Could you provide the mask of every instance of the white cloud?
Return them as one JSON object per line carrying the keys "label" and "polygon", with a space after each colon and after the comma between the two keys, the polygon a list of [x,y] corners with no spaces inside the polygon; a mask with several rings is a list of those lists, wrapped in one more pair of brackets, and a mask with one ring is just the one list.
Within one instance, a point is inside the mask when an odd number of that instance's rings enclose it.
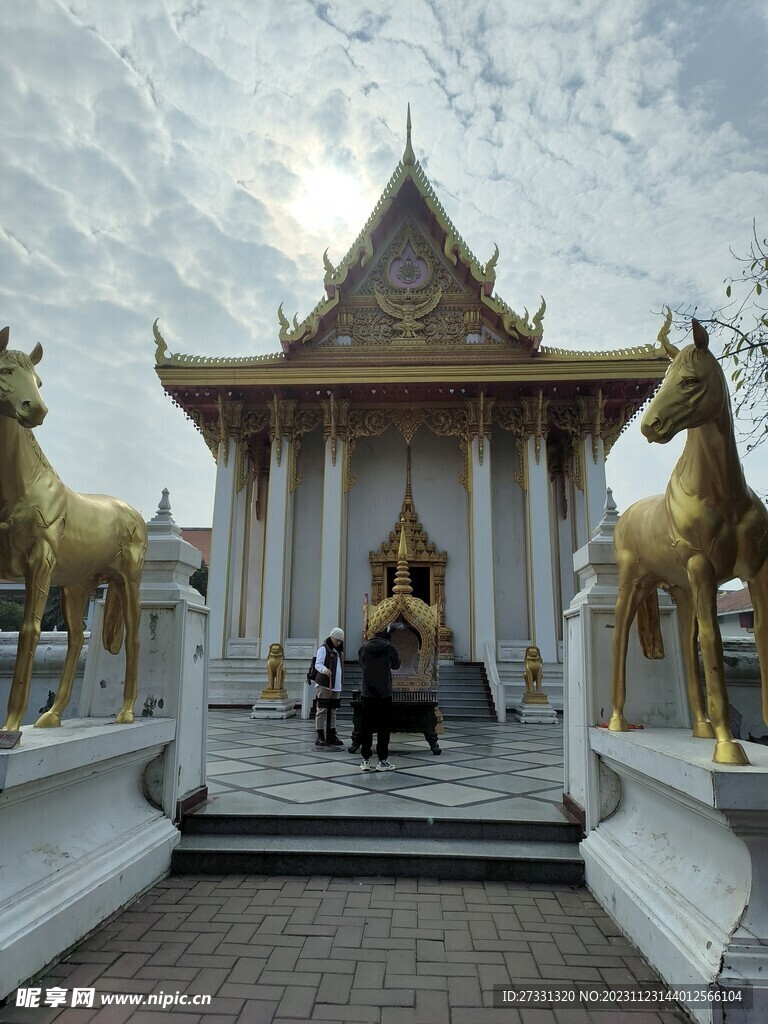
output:
{"label": "white cloud", "polygon": [[[42,372],[51,413],[39,436],[53,463],[70,486],[119,494],[149,516],[166,485],[179,523],[203,525],[211,520],[214,467],[203,441],[163,395],[152,367],[151,323],[158,316],[171,349],[226,356],[278,350],[276,306],[306,315],[322,293],[322,251],[340,259],[354,239],[403,152],[405,102],[412,102],[415,150],[456,226],[481,260],[500,244],[497,290],[514,308],[537,308],[540,293],[547,297],[546,342],[591,348],[633,345],[654,339],[659,323],[651,312],[666,302],[717,303],[731,265],[729,249],[747,246],[752,219],[768,207],[765,113],[768,99],[762,67],[768,24],[762,5],[721,4],[713,18],[696,17],[694,5],[591,1],[521,4],[417,2],[381,6],[355,2],[161,2],[106,4],[93,0],[30,0],[4,10],[0,175],[0,301],[15,344],[29,350],[38,339],[46,345]],[[662,490],[674,455],[649,449],[633,425],[608,462],[621,508],[649,489]],[[748,476],[768,489],[766,456],[747,462]]]}

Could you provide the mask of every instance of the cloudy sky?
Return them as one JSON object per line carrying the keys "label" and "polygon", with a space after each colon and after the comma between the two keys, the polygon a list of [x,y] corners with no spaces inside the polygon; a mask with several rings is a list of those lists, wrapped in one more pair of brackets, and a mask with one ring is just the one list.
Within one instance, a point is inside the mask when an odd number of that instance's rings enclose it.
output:
{"label": "cloudy sky", "polygon": [[[322,295],[323,249],[340,260],[370,213],[403,151],[406,102],[412,103],[414,149],[454,223],[482,262],[500,245],[496,291],[516,310],[547,298],[544,344],[595,349],[635,345],[655,340],[662,303],[719,304],[733,263],[728,251],[748,248],[753,217],[768,232],[768,7],[760,0],[693,2],[630,0],[393,0],[389,5],[352,0],[131,0],[3,0],[0,62],[0,323],[11,325],[11,347],[45,346],[40,372],[50,412],[37,437],[62,478],[74,489],[118,494],[151,518],[163,487],[169,487],[175,519],[183,526],[211,523],[215,466],[201,437],[164,395],[154,372],[153,321],[157,316],[171,351],[234,356],[278,351],[277,305],[303,318]],[[614,449],[607,468],[619,507],[662,489],[683,442],[650,449],[635,425]],[[768,450],[745,463],[752,484],[768,490]]]}

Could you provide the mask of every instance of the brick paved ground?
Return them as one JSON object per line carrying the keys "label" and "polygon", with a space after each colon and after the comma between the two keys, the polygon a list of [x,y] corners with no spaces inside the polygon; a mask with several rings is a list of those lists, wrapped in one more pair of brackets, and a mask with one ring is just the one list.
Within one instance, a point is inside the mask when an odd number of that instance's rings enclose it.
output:
{"label": "brick paved ground", "polygon": [[[56,985],[70,993],[74,987],[96,988],[94,1009],[0,1007],[1,1024],[248,1024],[326,1021],[354,1024],[510,1024],[670,1024],[684,1020],[680,1011],[493,1008],[493,986],[528,981],[562,983],[574,980],[627,985],[656,976],[584,888],[544,888],[508,883],[456,883],[414,879],[365,879],[228,876],[224,878],[186,876],[166,879],[82,943],[67,959],[34,983],[44,991]],[[99,1007],[101,995],[112,993],[160,994],[211,994],[210,1007],[176,1007],[165,1011],[124,1006]]]}

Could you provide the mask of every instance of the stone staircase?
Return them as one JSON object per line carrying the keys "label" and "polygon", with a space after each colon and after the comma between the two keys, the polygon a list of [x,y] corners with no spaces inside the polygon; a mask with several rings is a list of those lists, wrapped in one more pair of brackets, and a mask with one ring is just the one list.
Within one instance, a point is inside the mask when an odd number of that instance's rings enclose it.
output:
{"label": "stone staircase", "polygon": [[583,885],[584,879],[583,861],[579,852],[580,826],[574,822],[500,821],[461,818],[401,818],[374,816],[309,815],[303,812],[259,815],[208,812],[183,817],[181,841],[173,852],[172,869],[173,874],[251,874],[313,876],[318,875],[424,877],[447,880],[511,881],[541,884]]}

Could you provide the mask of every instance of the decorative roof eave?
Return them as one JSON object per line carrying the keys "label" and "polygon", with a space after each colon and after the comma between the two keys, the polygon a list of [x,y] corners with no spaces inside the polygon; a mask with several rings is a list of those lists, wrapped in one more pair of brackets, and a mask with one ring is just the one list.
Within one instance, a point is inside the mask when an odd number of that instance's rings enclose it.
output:
{"label": "decorative roof eave", "polygon": [[511,363],[445,363],[394,365],[389,362],[375,364],[299,363],[280,357],[262,360],[193,360],[157,365],[156,371],[164,387],[209,387],[232,388],[253,387],[270,388],[308,386],[315,388],[358,385],[433,384],[454,386],[505,383],[533,384],[560,383],[570,381],[619,382],[627,380],[660,382],[670,362],[656,349],[646,352],[642,349],[613,353],[560,352],[546,349],[534,360],[522,360]]}
{"label": "decorative roof eave", "polygon": [[669,357],[662,346],[650,344],[611,351],[586,351],[541,347],[535,363],[520,361],[480,362],[474,347],[472,363],[458,358],[452,363],[450,356],[460,354],[456,351],[441,353],[440,363],[407,362],[394,367],[385,350],[375,353],[361,352],[359,358],[342,366],[332,357],[323,362],[316,360],[298,363],[289,360],[281,353],[234,357],[216,357],[170,353],[156,321],[152,324],[155,343],[155,368],[162,383],[176,385],[201,381],[213,384],[266,384],[273,386],[296,384],[341,382],[373,384],[399,380],[416,383],[442,381],[459,382],[557,380],[567,378],[619,380],[630,376],[638,379],[661,380],[669,364]]}
{"label": "decorative roof eave", "polygon": [[153,323],[153,332],[156,347],[155,354],[155,368],[160,376],[160,369],[167,367],[181,367],[210,368],[227,366],[234,367],[262,366],[272,364],[280,365],[286,361],[283,353],[262,354],[245,357],[213,357],[169,352],[164,338],[158,328],[159,318]]}

